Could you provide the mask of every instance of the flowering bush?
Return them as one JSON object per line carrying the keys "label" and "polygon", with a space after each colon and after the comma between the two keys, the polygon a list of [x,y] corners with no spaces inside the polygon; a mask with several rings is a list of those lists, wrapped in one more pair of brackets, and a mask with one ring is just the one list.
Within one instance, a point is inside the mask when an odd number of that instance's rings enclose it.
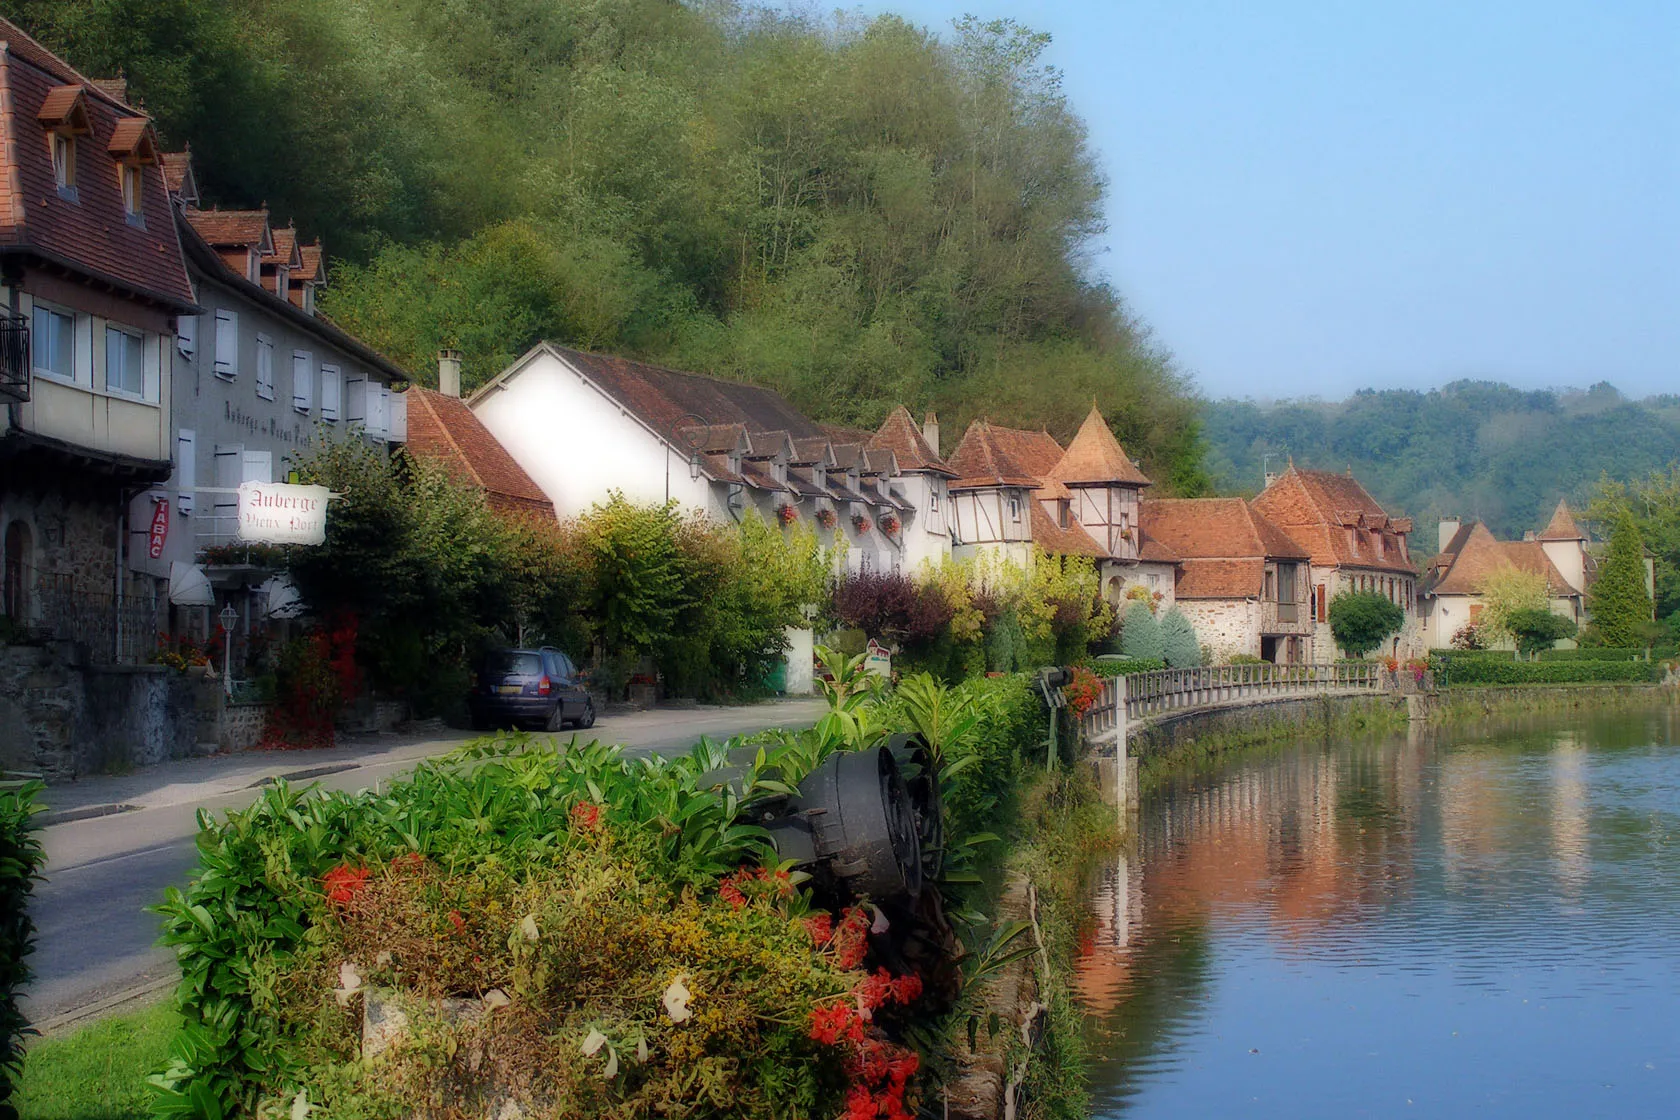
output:
{"label": "flowering bush", "polygon": [[777,507],[776,512],[778,519],[783,526],[788,525],[794,522],[798,516],[796,508],[791,504],[784,504]]}
{"label": "flowering bush", "polygon": [[1482,650],[1487,648],[1487,644],[1481,628],[1474,622],[1466,624],[1453,634],[1451,641],[1452,649],[1467,651]]}
{"label": "flowering bush", "polygon": [[853,526],[857,533],[862,534],[870,532],[873,526],[870,518],[865,515],[860,514],[854,516],[852,520]]}
{"label": "flowering bush", "polygon": [[1070,711],[1077,717],[1081,717],[1091,709],[1100,697],[1102,689],[1102,680],[1091,670],[1082,666],[1077,666],[1072,669],[1072,679],[1063,689]]}
{"label": "flowering bush", "polygon": [[883,531],[889,535],[896,535],[900,532],[901,526],[900,518],[893,514],[888,514],[881,519],[880,524]]}
{"label": "flowering bush", "polygon": [[360,672],[356,657],[357,620],[354,614],[342,613],[330,625],[319,627],[287,645],[281,652],[278,668],[276,701],[269,709],[261,746],[267,749],[329,747],[334,743],[336,719],[359,692]]}
{"label": "flowering bush", "polygon": [[211,664],[211,643],[199,644],[187,636],[172,636],[166,632],[159,635],[158,647],[149,658],[150,663],[163,665],[183,673],[189,668]]}
{"label": "flowering bush", "polygon": [[837,523],[837,516],[834,510],[827,508],[822,508],[817,511],[816,516],[816,521],[823,529],[832,530]]}

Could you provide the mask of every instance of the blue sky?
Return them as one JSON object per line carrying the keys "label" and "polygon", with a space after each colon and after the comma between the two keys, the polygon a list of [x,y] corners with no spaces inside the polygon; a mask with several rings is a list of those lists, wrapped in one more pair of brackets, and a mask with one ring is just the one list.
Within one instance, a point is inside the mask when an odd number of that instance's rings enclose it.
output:
{"label": "blue sky", "polygon": [[1680,391],[1680,0],[1324,2],[1284,0],[1067,0],[1036,5],[1015,0],[902,0],[870,5],[945,31],[956,16],[1011,17],[1054,36],[1049,53],[1110,179],[1109,232],[1095,262],[1208,396],[1342,396],[1360,387],[1432,387],[1460,377],[1492,378],[1525,387],[1580,386],[1606,379],[1632,396]]}

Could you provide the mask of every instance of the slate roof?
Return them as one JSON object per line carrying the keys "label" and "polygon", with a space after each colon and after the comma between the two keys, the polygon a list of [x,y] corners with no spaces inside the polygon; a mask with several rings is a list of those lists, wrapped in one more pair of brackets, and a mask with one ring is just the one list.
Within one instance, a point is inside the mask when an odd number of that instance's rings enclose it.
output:
{"label": "slate roof", "polygon": [[1412,527],[1409,519],[1392,519],[1353,476],[1292,467],[1252,501],[1255,510],[1281,528],[1310,554],[1314,565],[1415,574],[1404,546],[1405,534]]}
{"label": "slate roof", "polygon": [[906,472],[928,472],[952,476],[954,472],[950,466],[927,441],[906,407],[900,405],[892,411],[869,441],[869,448],[890,450],[895,456],[900,469]]}
{"label": "slate roof", "polygon": [[1068,485],[1104,485],[1117,484],[1139,487],[1151,485],[1151,481],[1128,457],[1094,404],[1060,461],[1048,472],[1055,480]]}
{"label": "slate roof", "polygon": [[[196,310],[173,220],[171,204],[160,161],[142,163],[141,222],[131,225],[125,211],[117,165],[109,151],[114,134],[143,131],[144,115],[102,90],[10,22],[0,18],[0,170],[0,253],[37,259],[177,311]],[[59,194],[41,116],[63,112],[73,102],[85,116],[90,133],[76,137],[77,171],[74,201]]]}
{"label": "slate roof", "polygon": [[408,390],[408,453],[440,463],[455,476],[482,488],[491,507],[503,512],[535,514],[555,518],[555,509],[552,502],[467,406],[463,400],[417,386]]}
{"label": "slate roof", "polygon": [[1565,597],[1580,594],[1555,566],[1538,540],[1503,542],[1496,539],[1482,522],[1472,521],[1462,525],[1444,550],[1426,564],[1423,590],[1430,595],[1480,595],[1487,579],[1498,572],[1513,568],[1543,577],[1550,596]]}
{"label": "slate roof", "polygon": [[1539,540],[1588,540],[1587,535],[1579,528],[1565,499],[1560,499],[1549,523],[1539,535]]}
{"label": "slate roof", "polygon": [[1049,433],[1001,427],[984,420],[974,420],[969,426],[948,463],[957,478],[950,484],[951,490],[999,486],[1018,486],[1034,489],[1039,487],[1063,456],[1064,450]]}

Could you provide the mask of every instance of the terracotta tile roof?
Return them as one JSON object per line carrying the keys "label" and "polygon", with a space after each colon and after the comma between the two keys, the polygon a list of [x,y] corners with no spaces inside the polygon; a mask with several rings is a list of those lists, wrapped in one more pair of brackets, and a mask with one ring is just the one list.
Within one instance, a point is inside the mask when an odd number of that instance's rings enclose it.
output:
{"label": "terracotta tile roof", "polygon": [[762,462],[749,460],[742,463],[741,475],[747,486],[770,492],[792,492],[792,487],[777,481],[773,476],[768,465]]}
{"label": "terracotta tile roof", "polygon": [[1292,467],[1263,491],[1252,503],[1256,510],[1286,532],[1298,544],[1307,549],[1315,565],[1414,574],[1399,526],[1410,522],[1391,521],[1376,500],[1351,476]]}
{"label": "terracotta tile roof", "polygon": [[116,121],[106,148],[112,155],[122,160],[132,156],[146,162],[158,161],[158,152],[155,134],[149,120],[143,117],[129,117]]}
{"label": "terracotta tile roof", "polygon": [[1539,536],[1538,540],[1587,540],[1586,534],[1580,530],[1565,499],[1560,499],[1549,523]]}
{"label": "terracotta tile roof", "polygon": [[900,469],[909,472],[929,472],[950,475],[954,474],[950,466],[927,441],[908,410],[901,405],[892,411],[869,441],[869,448],[891,450],[895,456]]}
{"label": "terracotta tile roof", "polygon": [[87,126],[84,86],[73,84],[53,87],[46,93],[36,114],[36,118],[43,126],[52,127],[70,124],[79,127]]}
{"label": "terracotta tile roof", "polygon": [[1150,480],[1127,456],[1098,410],[1094,405],[1065,452],[1050,474],[1060,482],[1071,485],[1090,484],[1117,484],[1140,487],[1150,485]]}
{"label": "terracotta tile roof", "polygon": [[302,268],[301,254],[297,242],[297,232],[294,224],[272,230],[273,252],[265,255],[262,263],[266,265],[284,265],[289,269]]}
{"label": "terracotta tile roof", "polygon": [[1041,501],[1060,500],[1071,500],[1073,496],[1072,492],[1066,485],[1052,478],[1046,478],[1033,492],[1033,497]]}
{"label": "terracotta tile roof", "polygon": [[825,437],[837,444],[844,443],[851,443],[867,445],[873,437],[873,433],[866,430],[847,426],[820,422],[817,426]]}
{"label": "terracotta tile roof", "polygon": [[830,491],[815,484],[812,477],[811,469],[807,467],[790,466],[787,475],[789,487],[799,494],[801,498],[809,499],[830,497]]}
{"label": "terracotta tile roof", "polygon": [[702,453],[700,457],[703,468],[708,476],[718,481],[736,484],[745,484],[746,480],[742,475],[732,470],[729,465],[729,458],[726,454],[710,453]]}
{"label": "terracotta tile roof", "polygon": [[861,469],[864,447],[863,442],[832,442],[831,445],[835,459],[835,464],[841,471],[848,471],[854,468]]}
{"label": "terracotta tile roof", "polygon": [[900,473],[900,466],[894,452],[890,449],[870,446],[862,450],[863,460],[862,469],[867,473],[892,477]]}
{"label": "terracotta tile roof", "polygon": [[747,443],[746,455],[753,458],[769,458],[784,454],[790,457],[796,452],[792,440],[787,431],[747,431],[743,428]]}
{"label": "terracotta tile roof", "polygon": [[1144,499],[1140,504],[1140,522],[1147,537],[1161,542],[1186,561],[1193,559],[1269,559],[1302,561],[1310,558],[1307,550],[1240,498],[1208,498],[1204,499]]}
{"label": "terracotta tile roof", "polygon": [[802,465],[820,464],[825,465],[833,461],[832,446],[827,437],[808,437],[794,441],[795,450],[792,463]]}
{"label": "terracotta tile roof", "polygon": [[1138,526],[1139,535],[1138,556],[1139,561],[1159,563],[1176,563],[1182,560],[1181,556],[1172,548],[1149,534],[1145,528]]}
{"label": "terracotta tile roof", "polygon": [[1063,448],[1047,433],[1000,427],[984,420],[976,420],[971,423],[948,463],[957,478],[950,486],[955,489],[995,486],[1020,486],[1037,489],[1064,455]]}
{"label": "terracotta tile roof", "polygon": [[[4,156],[0,161],[0,253],[41,260],[133,296],[149,299],[175,310],[196,309],[173,221],[172,207],[160,167],[143,167],[140,222],[129,223],[115,162],[107,151],[115,131],[136,128],[121,122],[146,118],[88,83],[87,79],[9,22],[0,19],[0,127]],[[76,103],[91,132],[77,140],[79,170],[73,199],[60,196],[40,115],[61,115],[60,103]]]}
{"label": "terracotta tile roof", "polygon": [[166,185],[171,194],[181,195],[184,189],[188,187],[192,179],[190,150],[177,152],[165,152],[160,156]]}
{"label": "terracotta tile roof", "polygon": [[300,246],[299,253],[301,264],[299,275],[293,278],[311,282],[326,283],[324,249],[319,237],[312,245]]}
{"label": "terracotta tile roof", "polygon": [[266,208],[257,210],[229,210],[188,208],[185,213],[189,223],[205,242],[217,249],[232,248],[248,249],[255,247],[265,254],[272,253],[273,236],[269,226],[269,213]]}
{"label": "terracotta tile roof", "polygon": [[1460,528],[1446,549],[1426,566],[1425,592],[1434,595],[1477,595],[1483,592],[1486,580],[1496,573],[1514,568],[1543,578],[1551,596],[1571,596],[1579,593],[1559,571],[1546,554],[1540,540],[1501,542],[1480,522],[1470,522]]}
{"label": "terracotta tile roof", "polygon": [[97,90],[113,101],[126,104],[127,100],[128,84],[125,78],[119,77],[108,79],[91,79],[90,84]]}
{"label": "terracotta tile roof", "polygon": [[506,511],[535,512],[555,517],[553,503],[466,405],[464,401],[416,386],[408,390],[408,453],[440,463],[454,475],[483,489],[491,507]]}
{"label": "terracotta tile roof", "polygon": [[704,454],[730,455],[747,453],[750,446],[744,424],[714,424],[710,425],[698,425],[679,428],[676,433],[679,443],[692,447]]}
{"label": "terracotta tile roof", "polygon": [[1095,557],[1102,557],[1108,555],[1101,545],[1076,522],[1070,520],[1069,527],[1064,530],[1038,500],[1029,500],[1029,522],[1033,541],[1036,545],[1052,555],[1079,555]]}
{"label": "terracotta tile roof", "polygon": [[1181,599],[1240,599],[1259,598],[1263,592],[1265,560],[1259,557],[1227,559],[1185,559],[1175,581],[1175,597]]}

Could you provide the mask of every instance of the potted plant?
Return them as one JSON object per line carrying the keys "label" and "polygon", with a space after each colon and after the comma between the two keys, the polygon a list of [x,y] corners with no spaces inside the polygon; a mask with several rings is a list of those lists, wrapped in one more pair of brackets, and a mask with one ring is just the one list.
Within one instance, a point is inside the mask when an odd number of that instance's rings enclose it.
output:
{"label": "potted plant", "polygon": [[830,508],[820,508],[816,514],[816,521],[823,529],[832,530],[835,526],[837,522],[837,517],[834,510]]}
{"label": "potted plant", "polygon": [[853,525],[857,533],[861,534],[868,533],[873,527],[870,519],[867,515],[860,514],[853,516]]}
{"label": "potted plant", "polygon": [[883,531],[889,535],[896,535],[900,532],[901,524],[899,518],[893,514],[888,514],[882,518],[880,524]]}
{"label": "potted plant", "polygon": [[776,514],[781,524],[785,526],[789,525],[797,519],[797,512],[795,508],[792,504],[783,504],[777,507]]}

